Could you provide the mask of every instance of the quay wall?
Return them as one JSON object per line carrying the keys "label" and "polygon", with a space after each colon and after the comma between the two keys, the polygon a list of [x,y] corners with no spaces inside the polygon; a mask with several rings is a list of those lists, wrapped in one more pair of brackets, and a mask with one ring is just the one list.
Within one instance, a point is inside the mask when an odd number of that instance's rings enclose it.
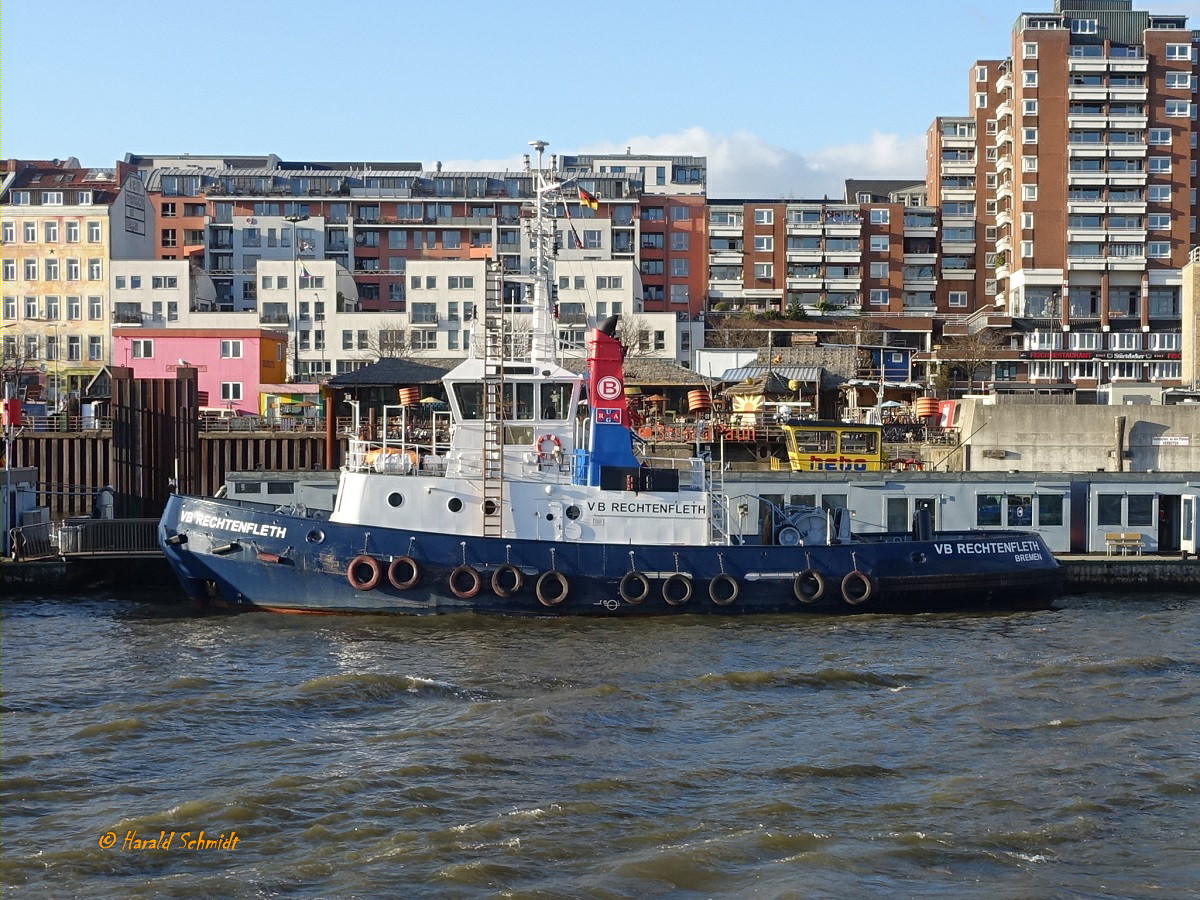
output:
{"label": "quay wall", "polygon": [[1066,472],[1192,472],[1200,470],[1200,405],[1077,406],[1028,404],[1018,405],[988,405],[967,399],[961,403],[958,425],[963,444],[963,469],[969,471]]}

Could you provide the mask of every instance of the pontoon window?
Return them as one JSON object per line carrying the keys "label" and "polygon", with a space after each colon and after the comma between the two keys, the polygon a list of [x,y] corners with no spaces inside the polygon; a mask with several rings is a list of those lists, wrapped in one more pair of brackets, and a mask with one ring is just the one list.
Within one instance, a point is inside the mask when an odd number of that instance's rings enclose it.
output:
{"label": "pontoon window", "polygon": [[1028,527],[1032,525],[1032,497],[1028,495],[1009,495],[1007,499],[1008,504],[1007,513],[1007,524],[1011,527]]}
{"label": "pontoon window", "polygon": [[976,525],[980,527],[989,526],[999,526],[1001,522],[1001,494],[982,494],[977,496]]}
{"label": "pontoon window", "polygon": [[1054,494],[1038,494],[1038,526],[1061,526],[1063,522],[1063,496]]}

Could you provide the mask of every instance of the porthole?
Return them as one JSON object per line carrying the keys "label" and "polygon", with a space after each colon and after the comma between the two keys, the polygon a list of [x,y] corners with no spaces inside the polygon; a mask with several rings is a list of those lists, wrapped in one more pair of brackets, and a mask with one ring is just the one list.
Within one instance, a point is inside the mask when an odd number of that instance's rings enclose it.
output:
{"label": "porthole", "polygon": [[396,492],[392,492],[387,496],[387,501],[390,506],[397,508],[403,505],[404,499],[400,493]]}
{"label": "porthole", "polygon": [[575,520],[581,516],[581,509],[575,505],[571,505],[566,508],[565,513],[568,519]]}
{"label": "porthole", "polygon": [[448,510],[454,513],[461,511],[463,507],[463,503],[461,499],[456,497],[453,497],[448,500],[447,506]]}
{"label": "porthole", "polygon": [[483,511],[485,515],[490,516],[494,515],[497,511],[498,507],[496,501],[489,499],[484,501],[483,506]]}
{"label": "porthole", "polygon": [[926,562],[926,555],[921,552],[916,552],[911,555],[912,562],[919,564]]}
{"label": "porthole", "polygon": [[548,513],[546,516],[546,521],[551,522],[549,521],[553,521],[555,517],[553,513]]}
{"label": "porthole", "polygon": [[323,543],[325,539],[324,533],[320,530],[315,529],[308,532],[306,536],[306,540],[311,543],[318,544]]}

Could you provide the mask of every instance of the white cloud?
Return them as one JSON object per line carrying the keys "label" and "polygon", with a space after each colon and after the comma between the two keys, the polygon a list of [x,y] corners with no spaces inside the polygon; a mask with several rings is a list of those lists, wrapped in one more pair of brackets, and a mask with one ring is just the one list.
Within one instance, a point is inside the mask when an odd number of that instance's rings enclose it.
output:
{"label": "white cloud", "polygon": [[[571,149],[571,153],[606,154],[657,154],[706,156],[708,165],[708,195],[717,198],[796,198],[843,197],[846,178],[902,178],[923,179],[925,171],[925,136],[874,133],[864,142],[828,146],[806,155],[772,144],[745,130],[723,136],[694,126],[678,133],[632,136],[620,141],[598,142]],[[500,160],[452,160],[442,163],[447,171],[520,169],[524,164],[519,156]]]}

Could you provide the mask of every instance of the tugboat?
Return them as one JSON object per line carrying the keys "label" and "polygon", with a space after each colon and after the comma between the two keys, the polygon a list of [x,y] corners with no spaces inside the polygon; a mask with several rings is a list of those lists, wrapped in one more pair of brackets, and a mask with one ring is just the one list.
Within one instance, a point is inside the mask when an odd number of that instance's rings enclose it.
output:
{"label": "tugboat", "polygon": [[584,376],[566,369],[558,360],[552,312],[553,209],[571,194],[557,172],[543,168],[544,142],[539,142],[531,231],[534,263],[524,277],[528,334],[511,327],[512,304],[504,300],[506,272],[489,268],[480,336],[469,357],[444,378],[452,427],[448,449],[412,440],[402,408],[385,409],[380,438],[356,427],[331,513],[173,494],[159,524],[159,543],[189,597],[228,608],[312,612],[646,615],[703,612],[716,614],[1047,608],[1061,592],[1063,571],[1039,536],[1030,532],[933,532],[928,515],[919,512],[909,533],[853,534],[850,512],[761,503],[766,510],[758,536],[748,539],[732,526],[748,512],[724,495],[720,468],[704,457],[657,460],[638,456],[625,397],[621,348],[615,315],[589,334]]}

